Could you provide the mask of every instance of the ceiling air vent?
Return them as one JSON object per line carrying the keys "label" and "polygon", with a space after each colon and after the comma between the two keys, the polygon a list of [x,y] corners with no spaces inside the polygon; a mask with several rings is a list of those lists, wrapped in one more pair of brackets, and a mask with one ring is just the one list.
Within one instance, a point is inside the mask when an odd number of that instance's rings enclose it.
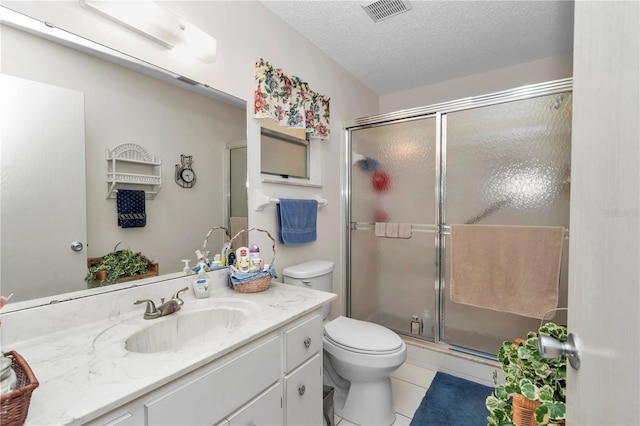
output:
{"label": "ceiling air vent", "polygon": [[378,22],[385,19],[407,11],[411,9],[410,5],[406,1],[398,0],[379,0],[375,1],[370,1],[362,2],[361,5],[374,22]]}

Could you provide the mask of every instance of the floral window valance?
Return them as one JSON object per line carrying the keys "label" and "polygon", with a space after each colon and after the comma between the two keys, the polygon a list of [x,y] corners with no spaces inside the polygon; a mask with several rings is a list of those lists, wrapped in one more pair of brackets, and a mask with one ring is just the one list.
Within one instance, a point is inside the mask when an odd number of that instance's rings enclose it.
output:
{"label": "floral window valance", "polygon": [[280,126],[285,126],[289,128],[305,129],[313,138],[329,139],[330,133],[329,127],[330,105],[330,98],[319,94],[309,89],[308,84],[295,76],[288,77],[280,68],[275,68],[261,58],[256,64],[255,71],[255,85],[254,118],[272,118]]}

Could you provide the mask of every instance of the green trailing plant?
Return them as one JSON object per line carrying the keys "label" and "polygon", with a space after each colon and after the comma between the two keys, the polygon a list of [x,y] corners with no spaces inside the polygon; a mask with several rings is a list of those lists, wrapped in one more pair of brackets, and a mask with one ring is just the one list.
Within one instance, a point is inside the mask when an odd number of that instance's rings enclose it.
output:
{"label": "green trailing plant", "polygon": [[488,419],[488,426],[514,426],[512,419],[512,406],[510,400],[514,394],[519,394],[533,401],[537,401],[541,404],[535,411],[535,417],[538,425],[557,425],[564,424],[566,409],[566,357],[559,357],[548,359],[543,359],[538,350],[538,334],[548,335],[562,342],[567,342],[567,330],[566,326],[547,323],[539,328],[538,332],[529,332],[526,340],[505,341],[501,346],[498,353],[498,359],[505,377],[503,384],[498,384],[497,371],[493,375],[495,387],[493,394],[486,398],[486,406],[490,413]]}
{"label": "green trailing plant", "polygon": [[139,253],[135,253],[129,250],[118,250],[106,255],[102,257],[100,261],[88,269],[88,273],[84,280],[90,282],[95,281],[97,276],[100,271],[105,271],[106,275],[106,279],[100,285],[108,285],[113,284],[123,277],[144,274],[149,272],[149,267],[150,261],[143,255]]}

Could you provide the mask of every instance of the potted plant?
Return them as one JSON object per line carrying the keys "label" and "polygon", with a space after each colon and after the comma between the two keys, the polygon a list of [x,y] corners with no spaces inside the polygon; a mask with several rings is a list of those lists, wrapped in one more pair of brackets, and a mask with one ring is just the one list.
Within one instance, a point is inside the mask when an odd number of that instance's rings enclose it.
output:
{"label": "potted plant", "polygon": [[[494,372],[495,391],[486,400],[486,406],[490,413],[488,420],[488,426],[536,425],[564,425],[566,409],[566,357],[559,357],[548,359],[543,359],[538,350],[538,334],[548,335],[562,342],[567,340],[567,326],[545,323],[537,332],[529,332],[526,340],[520,339],[504,342],[499,349],[498,358],[504,373],[504,384],[498,385],[497,372]],[[531,418],[528,423],[522,420],[523,413]],[[526,404],[526,408],[522,408],[522,403]]]}
{"label": "potted plant", "polygon": [[130,250],[118,250],[99,258],[89,259],[89,267],[87,276],[84,279],[90,283],[96,281],[100,282],[100,285],[107,285],[122,281],[139,278],[149,275],[157,275],[158,271],[157,264],[152,262],[140,253],[135,253]]}

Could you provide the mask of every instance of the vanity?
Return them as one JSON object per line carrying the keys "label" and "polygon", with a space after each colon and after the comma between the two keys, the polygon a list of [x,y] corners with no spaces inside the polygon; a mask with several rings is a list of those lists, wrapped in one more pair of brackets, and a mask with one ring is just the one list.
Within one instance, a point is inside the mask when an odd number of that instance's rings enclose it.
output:
{"label": "vanity", "polygon": [[143,299],[159,300],[190,284],[191,277],[179,277],[148,285],[138,285],[118,291],[2,314],[3,350],[16,350],[28,362],[41,385],[33,392],[26,425],[64,424],[117,425],[256,425],[322,425],[322,305],[335,299],[337,295],[273,282],[267,291],[256,293],[238,293],[225,286],[213,286],[208,299],[195,299],[191,290],[180,293],[184,303],[178,312],[152,320],[143,319],[144,305],[133,305],[135,301]]}

